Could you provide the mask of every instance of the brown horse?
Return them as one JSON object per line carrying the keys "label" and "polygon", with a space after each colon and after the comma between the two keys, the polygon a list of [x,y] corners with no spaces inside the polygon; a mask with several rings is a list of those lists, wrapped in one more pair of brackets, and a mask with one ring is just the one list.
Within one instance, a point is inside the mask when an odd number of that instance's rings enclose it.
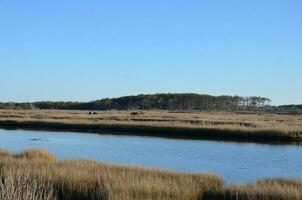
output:
{"label": "brown horse", "polygon": [[133,112],[132,111],[131,116],[139,116],[139,113],[137,112]]}

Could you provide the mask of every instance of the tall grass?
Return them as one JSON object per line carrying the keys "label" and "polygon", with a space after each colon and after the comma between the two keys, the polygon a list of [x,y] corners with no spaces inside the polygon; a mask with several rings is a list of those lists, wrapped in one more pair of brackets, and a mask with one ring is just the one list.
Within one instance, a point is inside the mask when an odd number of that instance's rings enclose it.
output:
{"label": "tall grass", "polygon": [[302,200],[302,180],[288,179],[283,179],[274,179],[276,180],[268,179],[262,180],[252,184],[244,185],[232,185],[227,187],[221,191],[207,191],[201,199],[214,200],[273,200]]}
{"label": "tall grass", "polygon": [[298,200],[302,199],[302,180],[278,179],[267,179],[261,180],[255,183],[243,185],[231,185],[225,184],[223,180],[215,175],[203,174],[186,174],[156,169],[152,169],[111,165],[85,160],[67,160],[63,161],[55,159],[55,157],[47,152],[34,149],[18,154],[13,154],[4,151],[0,151],[0,200],[36,200],[40,199],[51,200],[142,200],[221,200]]}
{"label": "tall grass", "polygon": [[58,200],[55,194],[54,189],[51,184],[44,180],[44,177],[33,177],[29,172],[24,171],[9,169],[2,168],[0,174],[1,172],[0,191],[0,199],[3,200]]}
{"label": "tall grass", "polygon": [[[178,174],[180,173],[151,169],[146,169],[135,167],[126,167],[102,164],[97,162],[84,160],[67,160],[63,161],[48,159],[52,155],[46,156],[46,151],[40,152],[37,150],[32,150],[19,154],[7,156],[0,159],[0,175],[1,179],[13,178],[15,187],[21,191],[25,189],[18,185],[20,179],[25,177],[38,183],[39,187],[44,188],[39,194],[45,194],[50,195],[50,198],[60,200],[103,200],[110,199],[114,200],[125,199],[125,200],[158,199],[179,200],[186,199],[190,200],[197,199],[202,191],[210,190],[211,188],[222,187],[223,183],[221,179],[213,175],[206,175]],[[28,185],[30,191],[36,191],[34,185]],[[30,155],[31,156],[21,156],[19,155]],[[6,190],[0,188],[5,193]]]}

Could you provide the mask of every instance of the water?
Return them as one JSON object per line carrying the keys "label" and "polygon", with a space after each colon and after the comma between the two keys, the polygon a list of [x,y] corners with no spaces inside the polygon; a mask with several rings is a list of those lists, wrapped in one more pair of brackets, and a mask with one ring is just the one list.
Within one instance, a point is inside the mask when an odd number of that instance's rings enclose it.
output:
{"label": "water", "polygon": [[155,138],[149,137],[119,136],[57,132],[10,130],[0,130],[0,148],[16,152],[35,147],[47,149],[61,159],[79,158],[92,159],[110,163],[145,166],[148,167],[163,168],[175,170],[182,172],[204,172],[213,173],[221,176],[228,182],[251,182],[264,177],[281,177],[285,176],[290,177],[302,178],[302,146],[267,145],[242,143],[187,140]]}

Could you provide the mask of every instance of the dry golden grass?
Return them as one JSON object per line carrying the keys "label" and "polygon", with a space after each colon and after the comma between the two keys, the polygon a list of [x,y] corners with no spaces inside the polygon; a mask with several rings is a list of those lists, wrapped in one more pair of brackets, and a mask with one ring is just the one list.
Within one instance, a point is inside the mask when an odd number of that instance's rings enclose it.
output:
{"label": "dry golden grass", "polygon": [[240,140],[244,140],[258,142],[302,142],[302,115],[297,115],[258,114],[241,114],[217,112],[216,113],[194,112],[181,113],[165,111],[144,111],[144,114],[137,116],[130,116],[131,111],[101,111],[96,115],[89,115],[87,111],[41,110],[0,110],[0,127],[10,126],[9,128],[16,127],[38,129],[82,131],[103,133],[105,131],[118,132],[128,134],[134,134],[143,135],[199,139]]}
{"label": "dry golden grass", "polygon": [[51,154],[46,150],[29,149],[29,150],[24,151],[19,154],[15,155],[18,158],[23,158],[31,160],[32,159],[38,160],[39,159],[46,161],[52,161],[56,160],[55,156],[52,154]]}
{"label": "dry golden grass", "polygon": [[[25,188],[31,191],[39,191],[45,195],[52,195],[53,199],[68,200],[87,200],[106,199],[119,200],[164,199],[178,200],[189,199],[198,199],[202,192],[214,188],[218,189],[223,187],[223,183],[221,179],[213,175],[205,175],[182,174],[174,172],[152,169],[147,169],[135,167],[127,167],[102,164],[94,161],[78,160],[71,160],[61,161],[48,159],[52,155],[44,156],[46,160],[41,159],[40,154],[45,154],[45,151],[41,152],[35,149],[36,153],[31,154],[39,156],[23,157],[12,155],[0,159],[0,176],[2,180],[8,180],[13,179],[13,183],[14,187],[19,187],[20,180],[24,182],[23,177],[27,180],[32,180],[33,184],[37,183],[41,186],[45,187],[45,190],[40,191],[40,188],[36,189],[35,185],[29,185],[29,188]],[[4,190],[0,187],[3,193],[11,190]],[[19,188],[20,190],[24,190],[24,188]]]}
{"label": "dry golden grass", "polygon": [[233,185],[227,186],[224,190],[220,191],[210,191],[204,194],[204,199],[215,200],[245,200],[302,200],[302,180],[288,179],[284,178],[282,179],[274,179],[276,180],[268,179],[259,181],[256,183],[244,185]]}
{"label": "dry golden grass", "polygon": [[0,199],[3,200],[57,200],[55,193],[52,186],[45,181],[42,177],[34,178],[30,173],[26,173],[26,171],[15,170],[11,168],[9,170],[1,169],[0,193]]}
{"label": "dry golden grass", "polygon": [[32,156],[28,157],[23,157],[6,152],[0,158],[0,200],[7,200],[85,200],[163,200],[243,200],[302,200],[302,180],[278,179],[274,180],[268,179],[262,180],[256,183],[244,185],[226,185],[221,178],[213,175],[203,174],[186,174],[156,169],[152,169],[111,165],[85,160],[66,160],[64,161],[49,159],[54,157],[45,151],[39,152],[39,150],[30,150]]}
{"label": "dry golden grass", "polygon": [[213,113],[195,112],[189,113],[181,113],[165,111],[144,111],[144,114],[137,116],[130,116],[131,111],[103,111],[98,112],[98,115],[88,115],[88,111],[36,110],[0,110],[0,119],[5,120],[5,119],[34,120],[47,120],[57,122],[68,122],[97,123],[106,123],[117,124],[115,123],[140,125],[142,124],[158,126],[200,127],[230,129],[270,130],[279,130],[291,132],[296,131],[301,133],[302,127],[302,116],[298,115],[288,115],[266,114],[241,114],[217,112]]}

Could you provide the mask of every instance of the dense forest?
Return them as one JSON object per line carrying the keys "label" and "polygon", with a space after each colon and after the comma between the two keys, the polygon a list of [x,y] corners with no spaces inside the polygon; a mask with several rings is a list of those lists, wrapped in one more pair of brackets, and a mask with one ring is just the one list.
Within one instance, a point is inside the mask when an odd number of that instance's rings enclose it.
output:
{"label": "dense forest", "polygon": [[220,110],[229,111],[252,110],[264,109],[270,107],[271,100],[263,97],[251,97],[229,96],[216,96],[196,94],[191,93],[173,94],[167,93],[169,94],[156,94],[144,95],[128,96],[109,99],[109,98],[88,102],[61,102],[63,101],[55,102],[47,101],[28,103],[15,103],[11,102],[5,103],[0,103],[0,109],[55,109],[78,110],[124,110],[139,109],[146,110],[150,109],[171,110]]}

